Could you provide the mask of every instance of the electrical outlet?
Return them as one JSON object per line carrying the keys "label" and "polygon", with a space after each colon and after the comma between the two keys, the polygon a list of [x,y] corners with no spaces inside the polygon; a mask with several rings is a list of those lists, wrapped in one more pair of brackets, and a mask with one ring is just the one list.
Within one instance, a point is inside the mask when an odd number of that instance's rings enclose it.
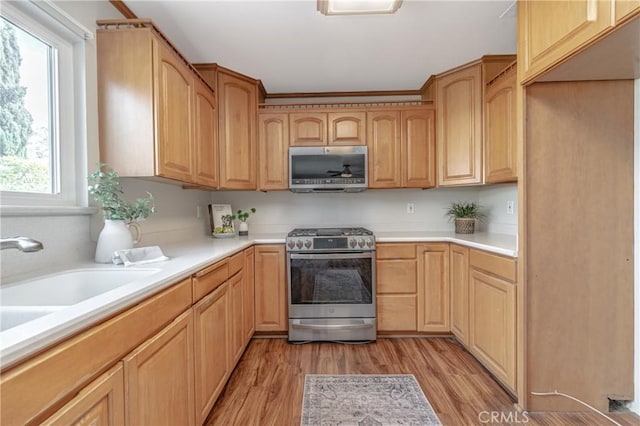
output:
{"label": "electrical outlet", "polygon": [[513,215],[514,213],[514,201],[507,201],[507,205],[506,212],[508,215]]}
{"label": "electrical outlet", "polygon": [[407,213],[410,214],[414,214],[415,212],[415,207],[414,203],[407,203]]}

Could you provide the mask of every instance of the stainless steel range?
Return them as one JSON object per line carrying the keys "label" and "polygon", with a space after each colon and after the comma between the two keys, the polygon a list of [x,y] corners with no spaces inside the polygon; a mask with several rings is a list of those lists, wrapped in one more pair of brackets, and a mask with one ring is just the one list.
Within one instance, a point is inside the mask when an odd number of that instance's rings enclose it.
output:
{"label": "stainless steel range", "polygon": [[289,321],[289,341],[371,341],[376,339],[375,260],[375,238],[372,232],[364,228],[317,228],[315,229],[295,229],[289,233],[286,240],[288,283]]}

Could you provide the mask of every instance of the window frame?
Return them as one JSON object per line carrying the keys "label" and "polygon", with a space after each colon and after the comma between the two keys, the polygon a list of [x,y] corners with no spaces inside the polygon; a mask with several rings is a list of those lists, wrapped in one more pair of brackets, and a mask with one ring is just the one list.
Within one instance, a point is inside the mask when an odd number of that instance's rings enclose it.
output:
{"label": "window frame", "polygon": [[66,25],[30,2],[13,3],[4,1],[0,14],[10,21],[39,38],[54,48],[52,77],[54,96],[52,110],[52,129],[55,139],[51,151],[53,168],[50,172],[54,178],[53,193],[37,193],[10,191],[0,191],[0,198],[3,212],[9,212],[13,208],[18,208],[24,213],[24,207],[54,208],[59,207],[87,207],[86,184],[82,186],[82,177],[86,175],[86,161],[81,154],[87,152],[87,143],[86,126],[82,124],[85,118],[86,92],[84,70],[85,52],[84,39],[71,31]]}

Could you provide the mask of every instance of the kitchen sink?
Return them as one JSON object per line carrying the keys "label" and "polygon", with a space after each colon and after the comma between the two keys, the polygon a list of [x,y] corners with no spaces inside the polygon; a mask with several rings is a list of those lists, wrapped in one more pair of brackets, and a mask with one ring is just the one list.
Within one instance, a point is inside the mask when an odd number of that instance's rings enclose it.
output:
{"label": "kitchen sink", "polygon": [[38,318],[54,312],[64,308],[64,306],[0,306],[0,332],[9,329]]}
{"label": "kitchen sink", "polygon": [[[32,307],[32,311],[24,310],[24,315],[34,315],[41,312],[41,316],[58,308],[76,304],[157,272],[160,270],[152,268],[144,269],[110,269],[106,268],[98,269],[75,269],[3,286],[0,290],[0,306],[3,312],[7,307]],[[11,312],[10,316],[17,315]],[[2,318],[4,324],[4,312]],[[2,328],[6,328],[3,323]]]}

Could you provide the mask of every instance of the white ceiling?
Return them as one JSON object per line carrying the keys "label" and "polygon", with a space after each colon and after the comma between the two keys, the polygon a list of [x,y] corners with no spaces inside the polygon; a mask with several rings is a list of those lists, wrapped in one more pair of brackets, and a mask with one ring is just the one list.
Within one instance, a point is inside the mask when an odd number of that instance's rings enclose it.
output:
{"label": "white ceiling", "polygon": [[511,54],[516,52],[515,8],[514,1],[443,1],[405,0],[395,15],[325,16],[316,10],[316,0],[275,1],[271,0],[156,1],[125,0],[126,5],[140,18],[151,18],[185,56],[193,63],[215,63],[261,80],[269,93],[395,90],[418,90],[429,76],[476,59],[486,54]]}

